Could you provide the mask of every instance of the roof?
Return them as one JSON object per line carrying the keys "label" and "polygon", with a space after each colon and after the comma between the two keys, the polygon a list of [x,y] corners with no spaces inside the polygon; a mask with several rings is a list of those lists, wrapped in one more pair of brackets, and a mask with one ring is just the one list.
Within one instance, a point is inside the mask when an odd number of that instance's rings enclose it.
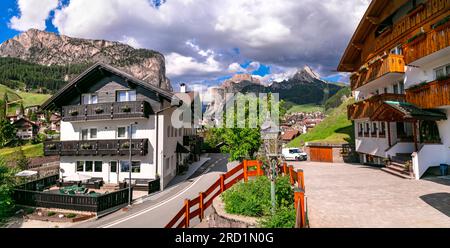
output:
{"label": "roof", "polygon": [[22,117],[23,118],[20,118],[17,120],[13,122],[13,125],[19,124],[19,122],[25,122],[31,124],[33,126],[37,126],[37,124],[31,121],[26,118]]}
{"label": "roof", "polygon": [[360,22],[349,43],[339,63],[337,70],[345,72],[352,72],[355,68],[351,69],[346,67],[346,64],[350,61],[352,61],[360,55],[360,44],[362,44],[369,34],[372,29],[372,25],[375,25],[373,19],[380,15],[384,8],[389,2],[389,0],[372,0],[369,6]]}
{"label": "roof", "polygon": [[300,134],[298,130],[286,130],[282,136],[281,135],[282,140],[286,140],[289,141],[293,139],[299,135]]}
{"label": "roof", "polygon": [[164,90],[149,83],[139,79],[109,65],[99,62],[98,62],[79,75],[61,89],[44,103],[41,105],[41,109],[47,110],[51,108],[51,103],[59,100],[64,97],[64,93],[71,90],[75,89],[76,86],[89,76],[99,72],[99,71],[104,70],[130,81],[142,87],[155,92],[164,98],[169,101],[173,100],[174,95],[171,91]]}
{"label": "roof", "polygon": [[384,104],[379,107],[374,113],[371,118],[376,121],[378,120],[382,121],[387,119],[394,120],[435,120],[433,121],[442,120],[447,120],[446,114],[441,112],[437,110],[425,110],[418,107],[410,103],[405,102],[391,101],[385,101]]}

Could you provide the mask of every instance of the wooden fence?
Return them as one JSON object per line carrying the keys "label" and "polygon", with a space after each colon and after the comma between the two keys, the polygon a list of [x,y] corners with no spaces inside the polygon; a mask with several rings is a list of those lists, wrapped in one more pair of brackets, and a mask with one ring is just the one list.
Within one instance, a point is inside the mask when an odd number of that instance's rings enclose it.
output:
{"label": "wooden fence", "polygon": [[[183,206],[165,227],[166,228],[190,228],[190,220],[198,216],[201,222],[203,219],[205,210],[212,205],[214,199],[226,190],[242,179],[247,182],[249,177],[264,176],[264,172],[261,161],[250,160],[244,160],[243,162],[228,172],[222,175],[204,192],[200,192],[198,197],[192,200],[186,199]],[[301,190],[296,189],[294,193],[294,197],[297,217],[298,221],[295,227],[306,227],[306,213],[304,191],[304,177],[303,170],[294,171],[293,166],[288,166],[285,162],[282,165],[282,173],[285,175],[289,175],[291,184],[296,188],[303,189]]]}
{"label": "wooden fence", "polygon": [[[129,189],[127,188],[114,192],[97,196],[81,195],[65,195],[57,193],[43,192],[39,190],[55,185],[60,175],[54,175],[52,176],[29,182],[16,187],[13,192],[13,199],[16,204],[37,207],[54,208],[81,211],[101,213],[107,212],[112,209],[120,207],[128,204],[129,197]],[[133,190],[131,190],[132,195]]]}

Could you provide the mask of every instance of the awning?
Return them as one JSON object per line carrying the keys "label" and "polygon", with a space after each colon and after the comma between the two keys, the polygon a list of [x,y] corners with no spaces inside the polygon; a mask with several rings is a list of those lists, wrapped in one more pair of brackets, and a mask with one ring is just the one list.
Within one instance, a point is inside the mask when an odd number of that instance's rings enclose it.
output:
{"label": "awning", "polygon": [[190,151],[178,142],[177,141],[176,151],[174,152],[179,153],[190,153]]}
{"label": "awning", "polygon": [[374,121],[384,121],[399,122],[421,120],[432,120],[430,121],[447,120],[446,114],[441,112],[437,110],[425,110],[418,107],[410,103],[405,102],[389,101],[385,101],[373,114],[370,119]]}

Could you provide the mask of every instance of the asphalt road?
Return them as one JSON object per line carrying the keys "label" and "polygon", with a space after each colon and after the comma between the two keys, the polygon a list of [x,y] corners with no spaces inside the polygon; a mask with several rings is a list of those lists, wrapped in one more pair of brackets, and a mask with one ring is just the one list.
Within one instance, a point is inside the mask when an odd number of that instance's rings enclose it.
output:
{"label": "asphalt road", "polygon": [[[190,177],[185,181],[175,185],[171,185],[162,192],[152,196],[140,203],[133,205],[131,209],[126,212],[121,210],[109,215],[103,217],[97,220],[89,221],[73,226],[76,228],[160,228],[165,226],[182,207],[186,198],[192,199],[198,196],[200,192],[205,191],[212,183],[216,181],[221,174],[226,172],[235,165],[227,162],[227,156],[220,154],[210,154],[210,160],[201,167]],[[198,222],[197,218],[191,221],[193,226]]]}

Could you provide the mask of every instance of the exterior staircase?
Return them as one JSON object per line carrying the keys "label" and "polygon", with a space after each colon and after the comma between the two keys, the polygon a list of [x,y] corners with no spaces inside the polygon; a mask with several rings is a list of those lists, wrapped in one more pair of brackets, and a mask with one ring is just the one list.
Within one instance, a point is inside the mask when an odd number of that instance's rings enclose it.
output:
{"label": "exterior staircase", "polygon": [[381,170],[390,174],[406,179],[413,179],[414,177],[411,171],[410,170],[406,170],[406,165],[408,161],[411,161],[411,154],[401,154],[399,153],[395,156],[391,157],[390,163],[381,169]]}

